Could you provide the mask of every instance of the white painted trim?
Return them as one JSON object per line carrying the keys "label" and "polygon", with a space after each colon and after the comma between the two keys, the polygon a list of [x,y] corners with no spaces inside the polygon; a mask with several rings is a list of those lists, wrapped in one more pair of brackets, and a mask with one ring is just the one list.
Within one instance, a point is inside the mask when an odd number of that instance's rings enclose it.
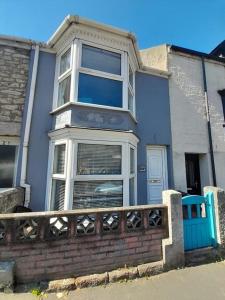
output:
{"label": "white painted trim", "polygon": [[82,140],[98,140],[122,142],[127,142],[135,146],[136,146],[139,140],[135,134],[131,131],[115,131],[102,129],[82,128],[71,127],[69,128],[64,128],[53,131],[49,133],[49,137],[54,140],[60,139],[71,138]]}
{"label": "white painted trim", "polygon": [[71,179],[73,158],[73,142],[72,140],[68,140],[67,144],[66,158],[65,164],[66,168],[65,194],[64,206],[64,210],[68,210],[73,208],[71,206],[70,208],[71,198],[71,192],[73,187],[72,185],[73,183]]}
{"label": "white painted trim", "polygon": [[54,143],[53,141],[49,141],[49,151],[48,160],[47,177],[46,191],[45,200],[45,210],[51,210],[51,200],[52,184],[52,180],[51,176],[53,168],[54,152]]}
{"label": "white painted trim", "polygon": [[[70,101],[70,103],[76,103],[80,105],[85,105],[91,107],[105,108],[115,110],[129,111],[134,118],[136,122],[135,115],[136,108],[135,99],[135,69],[132,57],[128,57],[127,52],[120,50],[116,50],[113,48],[107,46],[103,46],[97,43],[92,42],[83,40],[74,39],[67,46],[63,48],[58,55],[56,60],[55,77],[54,87],[53,106],[53,110],[60,108],[57,104],[58,100],[58,95],[59,83],[69,76],[71,76]],[[78,97],[79,73],[86,74],[93,76],[115,80],[122,81],[122,107],[118,107],[103,105],[87,103],[79,102]],[[82,44],[92,46],[97,48],[106,50],[117,53],[121,54],[121,75],[114,74],[88,68],[81,67],[82,55]],[[63,74],[59,76],[60,60],[61,56],[71,47],[71,68],[69,69]],[[133,88],[130,89],[133,95],[133,99],[134,113],[128,110],[128,99],[129,77],[129,62],[134,73],[134,79]]]}
{"label": "white painted trim", "polygon": [[26,119],[24,136],[22,154],[21,176],[20,181],[20,185],[25,188],[25,203],[24,205],[28,207],[30,202],[30,185],[26,183],[27,164],[28,154],[28,150],[30,134],[32,115],[34,99],[36,83],[38,65],[39,57],[39,47],[38,44],[35,48],[34,60],[33,65],[31,81],[29,96],[28,101],[27,115]]}
{"label": "white painted trim", "polygon": [[[70,98],[70,102],[71,101],[72,89],[72,75],[74,56],[73,58],[73,53],[74,47],[73,49],[73,44],[68,44],[70,45],[66,45],[61,52],[57,55],[56,60],[55,74],[54,83],[53,100],[53,104],[52,108],[53,110],[57,108],[58,106],[58,96],[59,84],[64,80],[70,76],[71,76]],[[64,73],[60,75],[60,66],[61,58],[70,48],[70,67]]]}
{"label": "white painted trim", "polygon": [[167,146],[161,145],[147,145],[147,151],[150,150],[155,150],[153,149],[161,150],[163,154],[163,178],[164,184],[163,189],[166,190],[168,189],[168,171],[167,154]]}
{"label": "white painted trim", "polygon": [[[48,210],[51,206],[51,189],[49,185],[51,184],[53,178],[66,181],[65,198],[65,204],[64,209],[72,209],[73,201],[73,191],[74,181],[84,181],[107,180],[123,180],[123,206],[129,206],[129,194],[130,164],[130,146],[135,150],[135,174],[130,175],[135,178],[135,200],[137,203],[136,192],[137,162],[136,158],[138,138],[131,133],[112,132],[114,133],[112,135],[110,131],[99,132],[98,130],[94,130],[71,128],[66,129],[76,129],[68,134],[68,130],[63,130],[64,136],[60,135],[52,136],[52,140],[50,148],[48,171],[48,185],[46,191],[46,207]],[[79,143],[111,145],[121,145],[122,149],[122,161],[121,174],[117,175],[77,175],[77,151]],[[67,161],[65,164],[66,172],[66,177],[62,176],[58,176],[61,174],[52,174],[54,150],[54,145],[65,143],[66,139],[67,141],[66,153]]]}

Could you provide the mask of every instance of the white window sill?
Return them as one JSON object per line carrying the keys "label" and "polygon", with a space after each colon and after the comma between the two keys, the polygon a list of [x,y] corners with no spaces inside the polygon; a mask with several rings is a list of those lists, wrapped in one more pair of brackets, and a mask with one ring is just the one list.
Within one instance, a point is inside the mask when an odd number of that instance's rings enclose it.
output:
{"label": "white window sill", "polygon": [[128,112],[131,117],[136,124],[137,122],[137,120],[135,116],[127,109],[115,107],[107,106],[97,105],[85,103],[77,102],[67,102],[67,103],[61,106],[54,109],[50,112],[50,114],[54,114],[72,105],[73,106],[89,107],[92,108],[99,108],[105,110],[103,109],[114,111]]}

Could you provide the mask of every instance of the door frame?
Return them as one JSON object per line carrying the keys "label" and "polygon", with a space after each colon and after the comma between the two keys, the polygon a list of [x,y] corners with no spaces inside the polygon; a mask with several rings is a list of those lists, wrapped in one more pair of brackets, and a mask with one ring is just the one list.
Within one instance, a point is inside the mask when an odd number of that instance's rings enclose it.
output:
{"label": "door frame", "polygon": [[[163,166],[163,181],[164,185],[163,186],[163,190],[167,190],[168,188],[168,171],[167,154],[167,146],[165,145],[147,145],[146,150],[146,160],[147,168],[146,177],[148,177],[147,172],[148,174],[148,157],[147,159],[148,154],[148,150],[154,150],[154,149],[158,150],[162,150]],[[148,194],[148,178],[146,178],[147,186],[147,196]],[[147,201],[148,203],[148,198]]]}

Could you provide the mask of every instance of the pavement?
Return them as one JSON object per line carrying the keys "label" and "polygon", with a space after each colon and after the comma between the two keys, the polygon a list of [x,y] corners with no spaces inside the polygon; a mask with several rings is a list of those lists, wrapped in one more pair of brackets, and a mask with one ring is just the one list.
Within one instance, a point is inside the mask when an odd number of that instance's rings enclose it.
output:
{"label": "pavement", "polygon": [[106,286],[101,286],[82,289],[69,292],[70,293],[65,292],[53,294],[46,294],[43,298],[35,296],[30,293],[2,294],[0,292],[0,300],[54,300],[115,300],[149,300],[153,299],[162,300],[209,300],[213,299],[218,300],[225,299],[225,261],[205,265],[170,271],[165,273],[147,278],[142,278],[131,281],[109,284]]}

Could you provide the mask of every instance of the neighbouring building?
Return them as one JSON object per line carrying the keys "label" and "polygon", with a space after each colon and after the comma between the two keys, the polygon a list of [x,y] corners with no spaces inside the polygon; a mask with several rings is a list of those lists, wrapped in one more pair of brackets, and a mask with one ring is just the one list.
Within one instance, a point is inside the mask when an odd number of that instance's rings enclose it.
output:
{"label": "neighbouring building", "polygon": [[18,157],[18,151],[20,143],[21,129],[22,118],[29,70],[29,60],[31,43],[22,39],[17,39],[5,36],[0,36],[0,190],[12,186],[16,184],[16,173]]}
{"label": "neighbouring building", "polygon": [[[25,57],[21,64],[26,70],[19,71],[23,76],[23,90],[12,87],[12,95],[17,95],[21,102],[21,107],[13,107],[15,99],[7,98],[8,103],[17,111],[15,118],[5,120],[19,122],[15,126],[11,123],[12,130],[16,130],[17,142],[20,146],[18,151],[15,178],[14,185],[24,187],[26,191],[25,204],[35,210],[54,210],[161,203],[163,189],[175,188],[184,192],[201,193],[201,187],[213,183],[216,177],[218,186],[224,187],[225,171],[221,166],[225,160],[224,122],[222,100],[225,81],[224,59],[213,54],[208,55],[173,46],[165,45],[141,51],[138,50],[135,37],[131,33],[75,16],[68,16],[46,44],[23,40],[26,47],[20,50]],[[205,110],[207,99],[210,107],[208,118]],[[0,102],[2,91],[11,95],[2,87],[0,81]],[[12,38],[11,43],[17,44],[16,40]],[[11,72],[8,68],[6,75]]]}
{"label": "neighbouring building", "polygon": [[164,45],[150,49],[143,50],[141,53],[144,63],[150,67],[159,68],[170,73],[169,80],[170,105],[172,138],[173,160],[174,187],[179,190],[194,194],[201,194],[203,187],[209,185],[216,185],[224,189],[225,187],[225,156],[224,105],[225,73],[224,42],[209,54],[199,52],[171,45]]}

